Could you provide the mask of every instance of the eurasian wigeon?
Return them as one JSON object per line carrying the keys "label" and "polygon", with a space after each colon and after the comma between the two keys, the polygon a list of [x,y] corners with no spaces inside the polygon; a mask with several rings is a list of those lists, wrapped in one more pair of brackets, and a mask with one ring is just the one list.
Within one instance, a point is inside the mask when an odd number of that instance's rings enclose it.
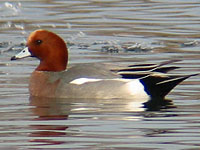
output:
{"label": "eurasian wigeon", "polygon": [[29,86],[30,94],[33,96],[45,97],[72,98],[85,98],[106,99],[117,98],[139,100],[139,99],[148,100],[152,98],[164,98],[174,87],[187,78],[197,74],[189,75],[170,75],[166,72],[178,68],[171,66],[165,67],[164,65],[174,62],[173,60],[161,63],[157,65],[153,64],[139,65],[131,65],[124,68],[121,67],[117,68],[116,67],[112,68],[111,65],[107,65],[102,63],[89,63],[76,65],[67,68],[68,58],[68,49],[63,39],[54,33],[49,31],[40,29],[31,33],[27,41],[27,47],[18,54],[12,57],[11,60],[14,60],[30,56],[38,58],[40,61],[39,65],[31,75]]}

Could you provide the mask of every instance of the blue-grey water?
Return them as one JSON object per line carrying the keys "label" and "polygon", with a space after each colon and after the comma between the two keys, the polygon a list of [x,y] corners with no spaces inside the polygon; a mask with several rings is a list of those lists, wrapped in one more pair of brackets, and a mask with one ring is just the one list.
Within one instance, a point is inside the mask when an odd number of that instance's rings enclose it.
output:
{"label": "blue-grey water", "polygon": [[11,62],[10,57],[19,52],[25,45],[26,39],[31,32],[37,29],[47,29],[57,33],[66,41],[70,50],[70,64],[93,62],[107,62],[132,64],[147,63],[156,63],[171,59],[182,59],[174,64],[183,68],[172,72],[175,73],[188,74],[200,72],[200,2],[197,0],[161,0],[67,0],[31,0],[27,1],[21,0],[12,0],[6,1],[2,0],[0,4],[0,124],[0,149],[5,150],[61,149],[88,149],[114,150],[135,149],[140,150],[147,149],[151,150],[154,149],[163,150],[174,149],[195,150],[200,149],[200,76],[193,77],[185,81],[174,89],[166,98],[172,100],[170,107],[162,109],[150,110],[140,107],[142,105],[129,100],[114,100],[74,99],[70,100],[62,99],[45,99],[29,97],[28,86],[28,81],[30,74],[38,64],[38,60],[31,58]]}

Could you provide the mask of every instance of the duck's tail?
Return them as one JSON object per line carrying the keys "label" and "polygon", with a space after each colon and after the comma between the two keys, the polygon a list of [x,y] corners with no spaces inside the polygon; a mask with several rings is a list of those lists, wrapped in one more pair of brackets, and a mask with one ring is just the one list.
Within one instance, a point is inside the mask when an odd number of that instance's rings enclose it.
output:
{"label": "duck's tail", "polygon": [[151,97],[152,98],[163,98],[177,85],[189,77],[198,75],[200,74],[182,75],[171,75],[166,73],[168,72],[175,69],[179,68],[181,67],[171,66],[164,66],[180,60],[169,60],[156,65],[156,64],[135,65],[127,66],[129,67],[119,70],[118,69],[118,74],[122,76],[122,78],[129,79],[139,79],[142,84],[144,85],[145,89],[145,90]]}
{"label": "duck's tail", "polygon": [[176,75],[158,74],[154,73],[140,79],[141,83],[144,85],[146,93],[147,92],[152,98],[155,98],[159,97],[160,98],[164,98],[173,88],[186,79],[192,76],[195,76],[200,74],[183,75]]}

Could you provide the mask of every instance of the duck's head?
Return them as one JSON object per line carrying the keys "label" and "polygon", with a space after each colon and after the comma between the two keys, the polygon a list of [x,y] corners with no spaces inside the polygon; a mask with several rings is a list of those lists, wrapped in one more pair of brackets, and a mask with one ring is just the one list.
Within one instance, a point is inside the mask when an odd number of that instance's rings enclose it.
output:
{"label": "duck's head", "polygon": [[52,32],[45,30],[40,29],[35,31],[30,34],[27,40],[27,47],[24,49],[18,54],[12,57],[11,60],[22,59],[20,58],[31,57],[35,57],[39,59],[40,60],[40,64],[39,65],[36,69],[36,71],[55,71],[53,72],[61,71],[65,70],[67,66],[68,60],[68,52],[67,47],[63,39],[56,34]]}

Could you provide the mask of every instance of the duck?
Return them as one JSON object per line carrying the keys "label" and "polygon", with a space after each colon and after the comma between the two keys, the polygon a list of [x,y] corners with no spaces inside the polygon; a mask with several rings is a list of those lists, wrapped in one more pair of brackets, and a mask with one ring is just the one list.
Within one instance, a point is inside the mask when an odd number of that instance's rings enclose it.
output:
{"label": "duck", "polygon": [[173,88],[186,79],[197,74],[184,75],[168,74],[169,71],[179,68],[179,67],[167,65],[180,60],[169,60],[162,62],[159,64],[148,64],[124,65],[120,66],[115,63],[85,63],[70,65],[68,65],[68,49],[66,43],[60,36],[53,32],[43,29],[39,29],[32,32],[28,37],[26,47],[21,52],[10,58],[13,60],[21,59],[27,57],[34,57],[39,59],[40,63],[33,72],[30,77],[29,86],[29,91],[31,96],[53,98],[69,98],[98,99],[129,99],[147,101],[153,98],[164,98]]}

